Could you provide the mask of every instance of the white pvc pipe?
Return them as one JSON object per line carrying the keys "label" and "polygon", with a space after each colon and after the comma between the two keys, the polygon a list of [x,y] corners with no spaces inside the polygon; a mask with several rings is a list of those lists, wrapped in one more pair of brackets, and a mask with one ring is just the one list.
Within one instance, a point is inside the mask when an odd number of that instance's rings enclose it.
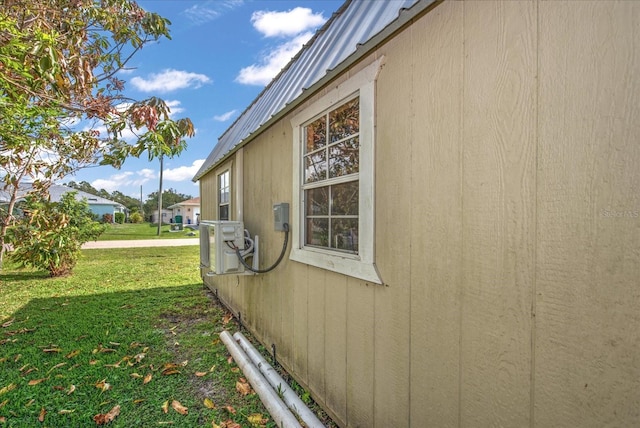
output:
{"label": "white pvc pipe", "polygon": [[302,419],[307,427],[312,428],[322,428],[326,427],[322,423],[316,416],[304,403],[270,364],[264,358],[246,338],[242,333],[238,332],[232,336],[239,344],[242,349],[271,385],[279,394],[290,409]]}
{"label": "white pvc pipe", "polygon": [[225,331],[220,333],[220,337],[235,361],[251,385],[258,395],[279,428],[301,428],[299,422],[273,390],[257,368],[251,362],[245,353],[233,339],[229,332]]}

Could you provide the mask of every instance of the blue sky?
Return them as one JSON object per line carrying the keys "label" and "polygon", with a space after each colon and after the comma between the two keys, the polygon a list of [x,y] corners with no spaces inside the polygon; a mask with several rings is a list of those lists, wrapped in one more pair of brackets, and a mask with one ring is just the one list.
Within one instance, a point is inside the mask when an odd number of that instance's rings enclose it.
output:
{"label": "blue sky", "polygon": [[[136,100],[158,95],[170,104],[174,118],[189,117],[194,123],[196,136],[187,140],[188,148],[179,157],[165,159],[163,189],[172,188],[181,193],[198,196],[199,188],[191,179],[217,142],[218,138],[313,34],[342,4],[344,0],[298,0],[278,1],[256,0],[218,0],[198,1],[176,0],[137,1],[144,9],[158,13],[171,21],[171,40],[164,39],[146,47],[136,54],[128,65],[131,69],[119,74],[119,78],[126,81],[126,94]],[[159,161],[150,162],[144,156],[139,159],[129,158],[120,170],[109,167],[91,167],[61,181],[87,181],[97,189],[118,190],[130,196],[139,197],[141,185],[143,198],[158,189]]]}

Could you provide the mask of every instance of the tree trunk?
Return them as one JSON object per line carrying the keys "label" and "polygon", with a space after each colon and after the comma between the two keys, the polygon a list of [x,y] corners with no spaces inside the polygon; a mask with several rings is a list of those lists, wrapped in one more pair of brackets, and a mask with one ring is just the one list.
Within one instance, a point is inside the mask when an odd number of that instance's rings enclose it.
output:
{"label": "tree trunk", "polygon": [[163,154],[160,157],[160,168],[159,181],[158,204],[158,221],[157,236],[161,236],[162,214],[162,198],[163,176]]}

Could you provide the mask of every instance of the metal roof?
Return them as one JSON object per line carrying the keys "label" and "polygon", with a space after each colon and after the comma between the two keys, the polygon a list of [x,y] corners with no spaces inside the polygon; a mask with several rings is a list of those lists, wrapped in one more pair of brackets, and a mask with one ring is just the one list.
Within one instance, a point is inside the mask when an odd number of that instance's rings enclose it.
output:
{"label": "metal roof", "polygon": [[368,53],[412,18],[432,5],[437,0],[389,0],[383,1],[361,0],[347,0],[289,63],[258,96],[225,132],[194,177],[194,183],[237,149],[252,140],[265,129],[303,101],[321,86]]}

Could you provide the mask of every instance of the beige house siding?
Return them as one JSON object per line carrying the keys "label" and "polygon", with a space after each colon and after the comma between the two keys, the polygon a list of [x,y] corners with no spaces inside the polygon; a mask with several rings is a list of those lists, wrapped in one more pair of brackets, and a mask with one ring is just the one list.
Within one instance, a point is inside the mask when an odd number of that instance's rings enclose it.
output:
{"label": "beige house siding", "polygon": [[[385,56],[376,87],[376,264],[385,285],[377,285],[285,259],[272,273],[255,276],[222,276],[204,279],[268,348],[275,343],[279,360],[343,426],[365,427],[482,426],[592,427],[640,426],[640,2],[485,1],[481,2],[445,2],[423,16],[351,70],[242,149],[243,219],[251,233],[260,235],[262,267],[271,264],[280,252],[283,235],[273,231],[272,204],[292,201],[291,117],[374,59]],[[201,179],[202,219],[215,219],[216,169]]]}

